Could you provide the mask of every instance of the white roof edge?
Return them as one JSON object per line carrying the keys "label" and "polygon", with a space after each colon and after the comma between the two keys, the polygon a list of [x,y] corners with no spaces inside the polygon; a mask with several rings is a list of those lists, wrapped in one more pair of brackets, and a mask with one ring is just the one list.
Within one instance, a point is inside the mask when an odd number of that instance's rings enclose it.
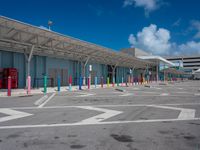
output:
{"label": "white roof edge", "polygon": [[200,73],[200,67],[199,69],[193,72],[195,74],[196,73]]}
{"label": "white roof edge", "polygon": [[150,55],[152,56],[137,56],[138,58],[143,59],[149,59],[149,60],[151,59],[155,59],[163,62],[168,64],[172,66],[175,66],[175,64],[171,62],[160,56],[156,56]]}

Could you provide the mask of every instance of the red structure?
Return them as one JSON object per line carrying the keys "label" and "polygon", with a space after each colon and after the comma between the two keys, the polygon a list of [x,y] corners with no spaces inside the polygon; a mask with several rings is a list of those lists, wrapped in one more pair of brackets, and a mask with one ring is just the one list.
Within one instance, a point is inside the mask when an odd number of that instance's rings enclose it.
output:
{"label": "red structure", "polygon": [[18,72],[16,68],[4,68],[3,71],[3,79],[2,80],[3,86],[1,87],[7,89],[8,87],[8,78],[10,75],[11,79],[11,88],[13,89],[18,88]]}
{"label": "red structure", "polygon": [[4,69],[0,68],[0,89],[3,88],[3,70]]}
{"label": "red structure", "polygon": [[7,86],[8,84],[7,92],[7,96],[11,96],[11,76],[8,76],[8,80],[6,81],[8,81]]}

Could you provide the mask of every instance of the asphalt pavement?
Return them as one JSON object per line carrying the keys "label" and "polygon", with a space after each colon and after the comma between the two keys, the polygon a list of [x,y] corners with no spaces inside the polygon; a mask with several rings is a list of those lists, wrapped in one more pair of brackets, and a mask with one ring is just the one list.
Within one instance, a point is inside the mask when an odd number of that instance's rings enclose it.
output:
{"label": "asphalt pavement", "polygon": [[[89,90],[76,91],[70,92],[50,93],[46,95],[38,95],[14,97],[0,97],[0,150],[72,150],[76,149],[87,150],[200,150],[200,81],[187,81],[177,83],[164,85],[154,84],[146,87],[143,85],[124,87],[119,87],[101,88]],[[115,89],[117,88],[123,89],[120,91]]]}

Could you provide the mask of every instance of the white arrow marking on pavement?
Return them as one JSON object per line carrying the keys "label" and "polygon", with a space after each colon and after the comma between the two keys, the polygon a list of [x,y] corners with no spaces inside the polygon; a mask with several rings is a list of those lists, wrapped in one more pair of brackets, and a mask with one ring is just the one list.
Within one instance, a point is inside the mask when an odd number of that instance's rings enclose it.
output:
{"label": "white arrow marking on pavement", "polygon": [[97,115],[87,119],[81,121],[80,123],[83,124],[89,124],[87,123],[91,124],[95,124],[99,123],[99,122],[107,119],[120,114],[124,112],[120,111],[112,110],[109,109],[99,108],[88,106],[77,106],[77,108],[80,108],[90,110],[99,111],[104,112],[104,113]]}
{"label": "white arrow marking on pavement", "polygon": [[161,108],[168,109],[177,110],[181,111],[177,119],[194,119],[195,117],[195,110],[193,109],[189,109],[174,107],[165,106],[157,105],[151,105],[151,107]]}
{"label": "white arrow marking on pavement", "polygon": [[95,95],[96,94],[88,93],[79,93],[82,94],[75,97],[86,97]]}
{"label": "white arrow marking on pavement", "polygon": [[3,122],[11,120],[25,117],[33,115],[33,114],[28,113],[14,110],[7,108],[0,108],[0,113],[2,113],[10,116],[1,117],[0,120],[0,122]]}

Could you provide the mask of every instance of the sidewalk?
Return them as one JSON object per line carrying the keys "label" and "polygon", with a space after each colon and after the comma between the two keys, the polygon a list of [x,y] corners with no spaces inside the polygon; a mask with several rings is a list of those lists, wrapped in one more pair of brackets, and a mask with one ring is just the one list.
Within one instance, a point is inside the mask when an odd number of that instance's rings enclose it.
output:
{"label": "sidewalk", "polygon": [[[28,95],[26,89],[12,89],[11,94],[12,97],[19,96],[26,96],[40,94],[44,94],[43,91],[45,89],[41,88],[36,88],[38,89],[31,89],[31,94]],[[134,85],[131,84],[133,83],[130,83],[129,87],[137,86],[151,85],[150,86],[160,85],[158,84],[162,82],[153,82],[151,83],[146,84],[148,83],[146,83]],[[118,87],[116,83],[114,87],[113,87],[111,83],[108,87],[106,83],[105,85],[104,83],[103,88],[113,88],[120,87],[126,87],[126,85],[124,82],[122,86],[121,82]],[[7,89],[0,89],[0,97],[7,97]],[[57,92],[57,87],[48,87],[47,89],[47,93],[50,93]],[[62,86],[64,87],[60,87],[60,91],[62,92],[67,91],[69,91],[69,86]],[[101,85],[97,85],[95,88],[95,85],[91,85],[90,88],[91,89],[95,89],[102,88]],[[72,91],[79,91],[79,86],[72,86]],[[88,86],[82,86],[82,90],[88,90]]]}

